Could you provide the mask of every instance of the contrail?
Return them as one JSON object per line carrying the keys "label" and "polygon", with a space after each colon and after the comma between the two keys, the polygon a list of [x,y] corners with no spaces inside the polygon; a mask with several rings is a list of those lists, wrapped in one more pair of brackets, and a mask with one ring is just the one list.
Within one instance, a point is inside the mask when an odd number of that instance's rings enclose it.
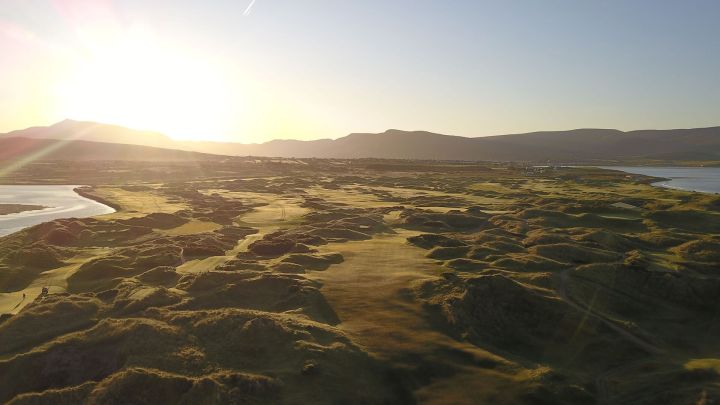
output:
{"label": "contrail", "polygon": [[243,13],[244,16],[248,16],[250,13],[256,1],[257,0],[251,0],[250,3]]}

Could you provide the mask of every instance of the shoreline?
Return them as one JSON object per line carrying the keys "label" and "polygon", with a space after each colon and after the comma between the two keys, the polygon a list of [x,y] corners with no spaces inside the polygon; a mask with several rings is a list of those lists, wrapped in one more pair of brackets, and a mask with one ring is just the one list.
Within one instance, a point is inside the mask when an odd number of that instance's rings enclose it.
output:
{"label": "shoreline", "polygon": [[[714,167],[701,167],[667,166],[662,167],[656,166],[593,166],[601,169],[617,171],[634,175],[638,175],[647,177],[653,180],[649,184],[652,186],[677,191],[701,193],[705,194],[716,195],[720,194],[720,182],[702,184],[703,177],[698,175],[693,176],[687,175],[682,177],[679,172],[676,176],[671,176],[669,172],[674,171],[694,171],[701,174],[705,171],[720,171],[720,168]],[[654,170],[659,171],[664,171],[664,173],[650,173]],[[712,175],[706,178],[716,179]],[[699,182],[699,184],[694,184],[694,182]]]}
{"label": "shoreline", "polygon": [[4,204],[0,203],[0,216],[4,215],[8,215],[21,213],[31,211],[37,211],[45,209],[50,207],[40,205],[26,204]]}
{"label": "shoreline", "polygon": [[[31,186],[9,185],[0,185],[0,188],[21,187],[31,187],[31,189],[19,192],[7,205],[32,206],[42,207],[40,209],[28,210],[0,215],[0,236],[4,237],[34,226],[59,219],[95,217],[115,213],[120,209],[118,204],[106,200],[92,193],[92,187],[66,184],[64,185],[35,185]],[[35,204],[22,204],[23,199],[31,201]],[[47,189],[38,189],[41,187],[51,187]],[[15,194],[16,190],[10,192]]]}
{"label": "shoreline", "polygon": [[116,212],[120,212],[122,209],[120,205],[97,195],[93,193],[95,187],[91,186],[77,186],[72,190],[77,194],[83,197],[107,206],[111,208]]}

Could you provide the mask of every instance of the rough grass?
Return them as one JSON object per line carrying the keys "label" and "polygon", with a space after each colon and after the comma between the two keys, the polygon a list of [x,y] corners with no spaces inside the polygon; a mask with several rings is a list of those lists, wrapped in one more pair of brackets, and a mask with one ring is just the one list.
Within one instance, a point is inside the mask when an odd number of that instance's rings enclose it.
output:
{"label": "rough grass", "polygon": [[[0,402],[31,403],[460,403],[689,403],[718,400],[717,321],[720,293],[716,198],[653,188],[642,181],[597,169],[556,169],[535,177],[525,176],[522,168],[498,164],[475,169],[466,164],[304,160],[290,162],[240,158],[191,168],[138,163],[136,167],[54,167],[57,174],[35,167],[46,176],[85,179],[120,211],[102,219],[58,220],[0,239],[0,311],[17,314],[0,318]],[[156,183],[128,184],[130,178],[154,178]],[[50,286],[50,296],[38,297],[43,286]]]}

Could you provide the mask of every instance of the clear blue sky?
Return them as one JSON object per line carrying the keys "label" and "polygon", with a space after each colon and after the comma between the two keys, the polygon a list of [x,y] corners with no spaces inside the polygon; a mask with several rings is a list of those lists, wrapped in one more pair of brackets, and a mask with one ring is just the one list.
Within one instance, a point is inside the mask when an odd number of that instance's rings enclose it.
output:
{"label": "clear blue sky", "polygon": [[[176,136],[256,142],[278,137],[307,139],[342,136],[350,132],[382,131],[388,128],[417,129],[471,136],[584,127],[608,127],[624,129],[694,127],[720,125],[720,1],[714,0],[557,0],[439,1],[417,0],[257,0],[247,14],[248,1],[74,1],[0,0],[0,52],[11,61],[0,63],[0,131],[47,123],[66,117],[99,120],[164,131]],[[122,56],[122,65],[104,59],[102,49]],[[122,85],[106,88],[97,81],[114,80]],[[166,106],[154,116],[148,116],[156,105]],[[144,105],[133,98],[153,100]],[[135,38],[126,43],[117,38]]]}

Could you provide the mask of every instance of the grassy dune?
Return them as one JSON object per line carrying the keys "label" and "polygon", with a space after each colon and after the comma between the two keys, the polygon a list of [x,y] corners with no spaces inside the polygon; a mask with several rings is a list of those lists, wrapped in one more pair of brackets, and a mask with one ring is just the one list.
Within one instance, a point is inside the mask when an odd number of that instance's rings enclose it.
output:
{"label": "grassy dune", "polygon": [[286,162],[254,159],[199,163],[193,169],[166,163],[125,165],[121,163],[60,165],[50,173],[41,164],[18,171],[17,178],[57,184],[76,174],[74,182],[92,185],[83,192],[117,206],[119,212],[96,218],[56,220],[0,238],[0,371],[0,402],[18,403],[214,403],[704,403],[720,400],[718,309],[720,305],[720,197],[653,188],[646,178],[597,169],[556,169],[532,177],[509,165],[446,165],[428,162],[316,160]]}

